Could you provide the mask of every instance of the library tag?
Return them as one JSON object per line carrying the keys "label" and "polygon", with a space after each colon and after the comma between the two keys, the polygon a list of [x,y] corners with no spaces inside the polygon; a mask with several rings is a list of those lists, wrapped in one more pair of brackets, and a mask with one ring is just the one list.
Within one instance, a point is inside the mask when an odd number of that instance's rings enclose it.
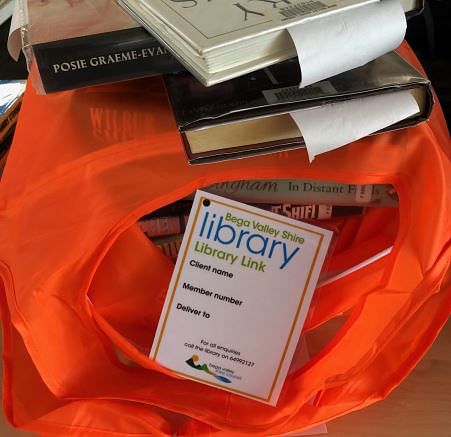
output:
{"label": "library tag", "polygon": [[176,373],[189,379],[272,405],[276,404],[291,362],[332,235],[331,231],[198,190],[195,197],[152,347],[150,357]]}

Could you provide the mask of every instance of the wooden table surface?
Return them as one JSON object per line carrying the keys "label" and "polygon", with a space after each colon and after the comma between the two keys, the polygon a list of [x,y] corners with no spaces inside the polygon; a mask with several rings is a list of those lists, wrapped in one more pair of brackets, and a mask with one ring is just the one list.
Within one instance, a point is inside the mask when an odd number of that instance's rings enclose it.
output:
{"label": "wooden table surface", "polygon": [[[451,321],[449,321],[428,353],[404,382],[385,400],[360,411],[354,412],[327,424],[329,437],[451,437]],[[30,434],[19,432],[10,428],[0,414],[0,437],[11,437],[30,436]]]}
{"label": "wooden table surface", "polygon": [[403,383],[386,399],[365,409],[346,415],[327,424],[330,437],[451,437],[451,319],[426,355]]}

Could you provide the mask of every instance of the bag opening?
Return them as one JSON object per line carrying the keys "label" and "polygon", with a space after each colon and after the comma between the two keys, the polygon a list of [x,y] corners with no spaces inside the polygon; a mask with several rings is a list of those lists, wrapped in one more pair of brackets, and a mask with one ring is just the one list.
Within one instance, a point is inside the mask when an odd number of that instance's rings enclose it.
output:
{"label": "bag opening", "polygon": [[[158,238],[146,236],[145,231],[150,229],[133,223],[118,237],[100,264],[93,278],[88,294],[88,298],[96,315],[102,322],[101,327],[112,341],[118,358],[123,364],[149,367],[151,361],[148,357],[162,309],[174,264],[174,257],[162,248]],[[311,330],[333,318],[350,308],[343,308],[343,304],[352,305],[351,301],[338,299],[335,281],[347,283],[347,272],[355,276],[352,269],[360,265],[371,264],[373,258],[394,245],[398,233],[399,219],[399,211],[398,207],[374,206],[364,207],[361,214],[352,214],[312,221],[317,225],[334,231],[334,239],[319,282],[320,286],[315,293],[304,330]],[[144,214],[142,218],[159,220],[172,210],[177,210],[178,214],[174,221],[180,223],[180,211],[173,203]],[[105,280],[110,284],[112,271],[116,274],[114,289],[105,287]],[[176,225],[172,230],[168,224],[162,227],[170,234],[174,231],[181,238],[181,233]],[[121,257],[122,264],[118,264],[117,252],[130,253],[128,257]],[[383,258],[377,265],[384,264]],[[393,191],[389,195],[396,197]],[[112,336],[121,341],[116,341]]]}

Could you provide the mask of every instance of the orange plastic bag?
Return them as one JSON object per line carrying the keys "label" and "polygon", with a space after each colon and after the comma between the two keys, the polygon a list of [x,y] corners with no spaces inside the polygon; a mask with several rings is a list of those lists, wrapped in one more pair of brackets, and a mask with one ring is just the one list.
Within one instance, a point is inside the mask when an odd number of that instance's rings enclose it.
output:
{"label": "orange plastic bag", "polygon": [[[152,435],[280,435],[310,427],[382,399],[401,382],[425,352],[449,316],[451,305],[451,286],[447,275],[451,254],[451,167],[449,157],[449,136],[438,104],[429,123],[413,128],[367,138],[321,156],[309,165],[305,150],[209,165],[188,167],[160,80],[156,79],[93,88],[49,96],[38,96],[28,87],[16,135],[0,188],[0,282],[4,348],[4,394],[6,415],[13,425],[45,435],[83,436]],[[312,330],[338,315],[347,314],[346,322],[320,353],[288,377],[276,408],[181,378],[147,358],[173,267],[170,261],[134,225],[139,217],[211,183],[244,178],[292,178],[329,180],[347,183],[386,183],[394,185],[400,198],[400,210],[380,208],[343,223],[332,264],[347,268],[392,245],[391,254],[317,290],[304,330]],[[404,48],[411,61],[414,56]]]}

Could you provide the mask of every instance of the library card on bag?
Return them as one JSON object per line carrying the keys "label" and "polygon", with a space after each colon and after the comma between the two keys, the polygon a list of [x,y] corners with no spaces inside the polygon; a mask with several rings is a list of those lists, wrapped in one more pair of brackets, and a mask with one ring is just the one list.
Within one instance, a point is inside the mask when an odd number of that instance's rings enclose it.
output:
{"label": "library card on bag", "polygon": [[194,199],[190,216],[149,357],[180,375],[205,384],[272,405],[276,404],[291,362],[317,281],[331,240],[332,232],[318,227],[198,190]]}

